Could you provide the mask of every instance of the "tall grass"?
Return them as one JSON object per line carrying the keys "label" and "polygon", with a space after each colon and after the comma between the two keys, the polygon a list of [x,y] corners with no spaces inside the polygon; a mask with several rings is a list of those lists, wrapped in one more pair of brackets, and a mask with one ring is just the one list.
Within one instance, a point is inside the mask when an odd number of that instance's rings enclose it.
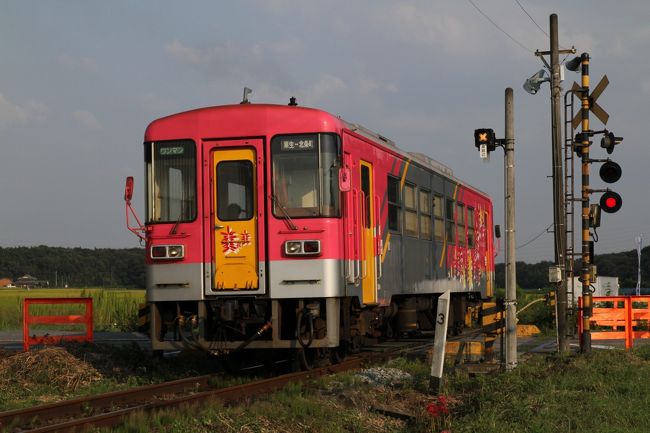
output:
{"label": "tall grass", "polygon": [[[92,298],[93,304],[94,329],[98,331],[112,330],[117,331],[131,331],[136,330],[139,304],[145,302],[145,290],[103,289],[37,289],[28,291],[24,289],[0,289],[0,330],[17,330],[22,329],[23,315],[23,299],[28,298],[65,298],[88,297]],[[71,304],[69,305],[32,305],[29,312],[33,315],[59,315],[84,314],[85,307],[80,304]],[[62,329],[77,330],[81,328],[79,324],[62,328],[57,326],[53,329]],[[34,329],[52,328],[52,325],[34,325]]]}

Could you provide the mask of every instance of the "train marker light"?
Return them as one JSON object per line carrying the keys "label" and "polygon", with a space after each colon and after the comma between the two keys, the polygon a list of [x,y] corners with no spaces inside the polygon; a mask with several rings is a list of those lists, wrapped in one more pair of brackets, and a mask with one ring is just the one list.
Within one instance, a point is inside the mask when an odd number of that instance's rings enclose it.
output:
{"label": "train marker light", "polygon": [[284,245],[286,255],[294,256],[303,255],[319,255],[321,252],[321,246],[319,240],[297,240],[293,241],[286,241]]}
{"label": "train marker light", "polygon": [[185,250],[183,245],[159,245],[155,246],[152,246],[150,250],[151,258],[154,259],[160,259],[171,260],[180,259],[184,258],[184,250]]}
{"label": "train marker light", "polygon": [[609,155],[613,152],[615,146],[623,141],[623,137],[616,137],[613,132],[608,132],[610,131],[605,130],[604,136],[601,140],[601,147],[605,149]]}
{"label": "train marker light", "polygon": [[620,179],[622,174],[622,170],[619,164],[610,160],[608,160],[600,167],[599,174],[602,180],[607,183],[615,183]]}
{"label": "train marker light", "polygon": [[133,196],[134,184],[134,179],[131,175],[126,178],[125,186],[125,190],[124,199],[126,202],[130,202]]}
{"label": "train marker light", "polygon": [[487,146],[483,149],[487,149],[488,152],[495,150],[496,146],[496,140],[494,130],[486,127],[481,129],[475,129],[474,134],[475,142],[475,146],[480,149],[484,146]]}
{"label": "train marker light", "polygon": [[613,191],[607,191],[601,196],[600,203],[600,207],[602,211],[609,213],[615,213],[621,208],[622,204],[622,200],[621,196],[617,193]]}

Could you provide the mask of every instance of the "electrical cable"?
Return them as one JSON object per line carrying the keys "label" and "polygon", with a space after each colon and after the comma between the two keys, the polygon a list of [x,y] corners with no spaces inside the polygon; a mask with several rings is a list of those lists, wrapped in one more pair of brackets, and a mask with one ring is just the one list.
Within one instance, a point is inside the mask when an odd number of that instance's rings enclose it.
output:
{"label": "electrical cable", "polygon": [[468,0],[469,3],[482,15],[494,26],[505,35],[514,42],[529,53],[534,53],[534,51],[524,45],[508,33],[502,28],[484,12],[472,1],[474,0]]}
{"label": "electrical cable", "polygon": [[524,247],[530,244],[542,236],[543,234],[548,233],[548,231],[553,225],[553,223],[551,223],[551,224],[544,229],[544,230],[534,237],[528,241],[516,247],[515,249],[519,249]]}
{"label": "electrical cable", "polygon": [[522,10],[537,27],[542,33],[548,37],[550,37],[548,33],[540,26],[526,10],[520,2],[519,0],[515,0],[515,1]]}

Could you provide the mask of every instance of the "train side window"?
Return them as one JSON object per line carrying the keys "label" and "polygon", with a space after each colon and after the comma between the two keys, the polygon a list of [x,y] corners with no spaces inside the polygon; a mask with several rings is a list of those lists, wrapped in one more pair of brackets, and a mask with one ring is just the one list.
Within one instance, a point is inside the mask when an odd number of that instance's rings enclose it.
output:
{"label": "train side window", "polygon": [[455,210],[455,202],[451,199],[446,199],[446,239],[448,244],[456,244],[456,235],[454,214]]}
{"label": "train side window", "polygon": [[466,245],[466,235],[465,216],[464,212],[465,208],[463,204],[459,203],[457,205],[457,214],[458,236],[458,245],[465,247]]}
{"label": "train side window", "polygon": [[418,201],[419,209],[420,235],[422,239],[430,240],[432,239],[431,220],[431,212],[430,191],[420,190],[419,193],[419,203]]}
{"label": "train side window", "polygon": [[405,230],[406,235],[418,237],[418,229],[416,195],[415,185],[405,184],[404,191],[404,208]]}
{"label": "train side window", "polygon": [[399,180],[389,175],[387,179],[388,211],[388,229],[392,231],[400,231],[401,224],[400,223],[401,209],[399,191]]}
{"label": "train side window", "polygon": [[467,233],[468,248],[475,248],[474,227],[474,208],[468,206],[467,211],[467,229],[468,235]]}
{"label": "train side window", "polygon": [[196,218],[197,210],[196,187],[196,146],[192,140],[173,140],[172,141],[150,142],[145,143],[145,161],[147,170],[146,185],[147,196],[146,207],[146,221],[150,223],[189,222]]}
{"label": "train side window", "polygon": [[434,195],[433,201],[434,223],[434,228],[435,236],[436,240],[443,241],[444,239],[444,209],[443,200],[442,196],[438,195]]}

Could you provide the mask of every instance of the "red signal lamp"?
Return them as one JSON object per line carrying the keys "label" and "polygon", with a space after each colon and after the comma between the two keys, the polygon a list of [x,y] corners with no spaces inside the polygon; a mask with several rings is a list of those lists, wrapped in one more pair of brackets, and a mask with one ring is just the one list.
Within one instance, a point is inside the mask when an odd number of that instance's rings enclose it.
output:
{"label": "red signal lamp", "polygon": [[602,211],[609,213],[614,213],[621,209],[622,204],[622,200],[621,196],[617,193],[613,191],[607,191],[601,196],[600,203],[600,207]]}

